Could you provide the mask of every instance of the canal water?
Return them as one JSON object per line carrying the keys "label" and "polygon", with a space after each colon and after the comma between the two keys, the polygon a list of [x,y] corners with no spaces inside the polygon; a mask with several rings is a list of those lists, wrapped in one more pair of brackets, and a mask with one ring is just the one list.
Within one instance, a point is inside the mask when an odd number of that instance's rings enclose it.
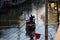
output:
{"label": "canal water", "polygon": [[[25,29],[26,29],[26,24],[23,25],[19,30],[18,28],[9,28],[10,29],[0,30],[0,31],[2,31],[2,33],[3,35],[0,36],[0,40],[30,40],[30,38],[28,36],[26,36],[26,30]],[[35,29],[35,33],[38,33],[41,34],[41,37],[38,40],[45,40],[45,22],[43,22],[43,20],[41,18],[42,15],[45,15],[45,5],[42,6],[43,7],[38,9],[38,20],[37,20],[37,14],[36,14],[37,12],[36,12],[37,10],[33,9],[33,12],[32,13],[35,16],[35,20],[36,20],[35,22],[36,22],[36,29]],[[48,35],[48,40],[53,40],[55,36],[56,33],[56,28],[53,26],[52,25],[48,26],[48,33],[49,35]],[[35,37],[34,37],[34,40],[35,40]],[[26,21],[26,20],[25,21]],[[22,22],[22,21],[21,21]],[[22,23],[23,24],[23,23]]]}

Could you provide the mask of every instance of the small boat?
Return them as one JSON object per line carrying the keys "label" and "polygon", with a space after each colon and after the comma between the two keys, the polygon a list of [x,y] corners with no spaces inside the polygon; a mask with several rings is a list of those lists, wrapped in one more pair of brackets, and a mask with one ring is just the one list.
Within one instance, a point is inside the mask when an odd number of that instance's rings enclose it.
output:
{"label": "small boat", "polygon": [[30,37],[31,40],[33,40],[33,38],[35,34],[35,21],[33,22],[32,23],[27,20],[26,23],[26,35]]}

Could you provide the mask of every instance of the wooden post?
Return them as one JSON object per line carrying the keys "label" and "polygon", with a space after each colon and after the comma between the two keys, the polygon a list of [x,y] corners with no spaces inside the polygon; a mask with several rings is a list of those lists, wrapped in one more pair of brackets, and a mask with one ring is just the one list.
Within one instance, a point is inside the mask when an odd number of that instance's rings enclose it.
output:
{"label": "wooden post", "polygon": [[48,0],[45,0],[45,6],[46,4],[45,9],[46,10],[45,13],[46,11],[45,16],[45,40],[48,40]]}

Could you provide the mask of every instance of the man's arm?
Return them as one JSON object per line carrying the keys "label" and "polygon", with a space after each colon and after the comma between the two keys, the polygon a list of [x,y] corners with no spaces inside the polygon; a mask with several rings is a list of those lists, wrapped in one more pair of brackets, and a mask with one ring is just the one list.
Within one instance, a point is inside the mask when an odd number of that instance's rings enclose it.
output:
{"label": "man's arm", "polygon": [[59,23],[59,27],[56,34],[55,40],[60,40],[60,25]]}

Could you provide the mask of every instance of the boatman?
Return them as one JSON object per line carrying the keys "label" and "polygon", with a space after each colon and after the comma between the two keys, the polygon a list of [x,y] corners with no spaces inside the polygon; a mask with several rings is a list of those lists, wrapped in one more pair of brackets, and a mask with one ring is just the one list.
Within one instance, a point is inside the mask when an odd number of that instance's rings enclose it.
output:
{"label": "boatman", "polygon": [[36,16],[32,16],[32,14],[30,18],[29,17],[30,23],[33,23],[33,21],[35,17]]}

